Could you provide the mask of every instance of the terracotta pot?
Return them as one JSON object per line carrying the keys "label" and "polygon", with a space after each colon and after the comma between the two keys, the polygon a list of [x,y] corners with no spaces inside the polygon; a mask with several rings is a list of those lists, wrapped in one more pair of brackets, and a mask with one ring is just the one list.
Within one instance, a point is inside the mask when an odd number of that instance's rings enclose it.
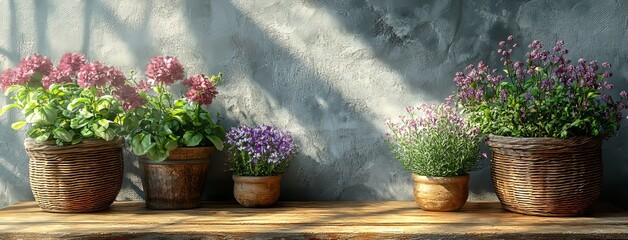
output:
{"label": "terracotta pot", "polygon": [[24,144],[26,152],[30,158],[29,163],[29,177],[31,189],[35,198],[42,210],[49,212],[62,212],[67,213],[90,212],[107,209],[113,203],[121,188],[123,177],[124,167],[122,151],[124,144],[123,137],[112,141],[96,140],[85,140],[75,145],[57,146],[55,141],[50,141],[39,143],[32,139],[27,139]]}
{"label": "terracotta pot", "polygon": [[180,147],[171,151],[169,156],[165,161],[159,162],[155,162],[145,159],[140,159],[140,165],[143,173],[142,178],[142,182],[144,190],[146,206],[152,209],[188,209],[198,207],[200,203],[200,199],[203,191],[210,162],[210,158],[216,148],[212,147]]}
{"label": "terracotta pot", "polygon": [[468,189],[469,175],[450,177],[429,177],[412,174],[414,182],[414,196],[417,203],[423,210],[430,211],[456,211],[463,207],[467,200],[468,196]]}
{"label": "terracotta pot", "polygon": [[276,203],[280,195],[280,185],[281,175],[273,176],[262,176],[258,177],[248,176],[239,176],[233,175],[232,177],[234,181],[234,197],[243,207],[270,207]]}

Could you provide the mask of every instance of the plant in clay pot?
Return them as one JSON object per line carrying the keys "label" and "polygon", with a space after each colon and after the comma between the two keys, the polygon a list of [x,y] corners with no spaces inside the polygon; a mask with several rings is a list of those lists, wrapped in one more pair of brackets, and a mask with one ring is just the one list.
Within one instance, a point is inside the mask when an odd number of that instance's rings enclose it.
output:
{"label": "plant in clay pot", "polygon": [[[455,79],[458,99],[473,124],[481,129],[483,135],[489,135],[488,144],[493,154],[491,165],[492,177],[498,197],[507,210],[525,214],[547,216],[570,216],[581,215],[587,212],[600,194],[602,187],[602,140],[613,135],[618,129],[623,118],[621,113],[626,107],[627,91],[617,91],[609,80],[612,75],[609,71],[611,65],[605,62],[600,65],[597,61],[587,61],[581,57],[575,62],[565,57],[569,52],[564,46],[564,41],[558,40],[551,50],[545,50],[539,40],[532,41],[523,60],[510,59],[517,45],[511,35],[506,41],[501,41],[497,52],[504,67],[501,71],[493,69],[483,62],[468,66],[465,72],[456,73]],[[619,98],[611,97],[619,92]]]}
{"label": "plant in clay pot", "polygon": [[432,211],[456,211],[463,207],[468,197],[468,185],[469,177],[468,173],[475,165],[479,156],[479,144],[481,140],[478,136],[478,129],[471,126],[457,113],[456,109],[451,107],[448,99],[447,104],[433,105],[422,104],[416,107],[410,106],[406,108],[406,114],[395,121],[386,121],[390,131],[387,135],[390,142],[393,154],[405,169],[411,172],[414,183],[414,196],[417,203],[423,210]]}
{"label": "plant in clay pot", "polygon": [[123,172],[121,125],[120,117],[123,112],[142,104],[141,99],[135,91],[128,91],[125,77],[118,69],[96,62],[88,62],[83,54],[69,53],[62,56],[56,68],[47,57],[38,54],[22,59],[17,68],[4,70],[0,78],[0,86],[14,102],[3,107],[0,111],[0,115],[13,108],[21,109],[26,118],[11,125],[16,130],[26,126],[28,138],[25,142],[25,147],[29,157],[29,176],[31,188],[36,199],[43,211],[56,212],[88,212],[106,209],[115,199],[121,187]]}
{"label": "plant in clay pot", "polygon": [[[123,119],[127,139],[134,154],[141,156],[142,180],[147,208],[156,209],[182,209],[193,208],[199,205],[212,153],[216,150],[222,151],[225,130],[218,122],[213,120],[210,113],[203,109],[212,103],[218,93],[215,85],[219,83],[222,75],[214,76],[207,76],[200,74],[185,78],[184,68],[177,58],[168,56],[159,56],[151,59],[146,68],[145,76],[148,80],[138,80],[132,73],[132,80],[146,104],[127,112]],[[182,97],[174,97],[169,88],[179,82],[188,89]]]}
{"label": "plant in clay pot", "polygon": [[228,167],[233,172],[234,188],[234,196],[239,203],[245,207],[268,207],[274,205],[278,200],[280,193],[280,185],[281,175],[287,168],[297,153],[297,146],[295,145],[289,132],[284,130],[279,130],[274,127],[264,125],[252,127],[242,125],[237,127],[232,128],[227,135],[227,151],[229,158]]}

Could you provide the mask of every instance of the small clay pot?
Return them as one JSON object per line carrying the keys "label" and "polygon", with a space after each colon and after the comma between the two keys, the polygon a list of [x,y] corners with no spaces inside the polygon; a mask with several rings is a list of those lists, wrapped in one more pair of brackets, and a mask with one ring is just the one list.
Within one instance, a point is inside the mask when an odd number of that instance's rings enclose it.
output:
{"label": "small clay pot", "polygon": [[430,177],[413,174],[412,175],[414,182],[414,194],[415,200],[421,209],[428,211],[456,211],[463,207],[467,200],[468,196],[468,189],[469,175],[450,177]]}
{"label": "small clay pot", "polygon": [[281,175],[273,176],[241,176],[233,175],[232,177],[234,181],[234,196],[240,205],[247,207],[269,207],[274,205],[277,201],[280,195],[280,185]]}

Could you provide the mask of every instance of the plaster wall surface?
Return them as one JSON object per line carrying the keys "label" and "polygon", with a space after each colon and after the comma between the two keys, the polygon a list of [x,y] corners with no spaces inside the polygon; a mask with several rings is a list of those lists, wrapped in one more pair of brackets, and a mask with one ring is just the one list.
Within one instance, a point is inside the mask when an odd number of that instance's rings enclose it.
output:
{"label": "plaster wall surface", "polygon": [[[498,66],[497,43],[512,33],[523,47],[535,38],[550,46],[558,39],[565,39],[572,59],[580,57],[613,63],[613,81],[618,88],[628,88],[628,1],[560,0],[555,1],[489,0],[376,1],[372,0],[331,1],[321,0],[285,1],[275,0],[253,1],[244,0],[186,1],[121,0],[59,1],[0,0],[0,65],[2,69],[16,66],[19,59],[37,52],[57,60],[65,52],[83,52],[90,59],[117,66],[126,72],[132,69],[142,71],[150,58],[157,55],[175,55],[187,67],[187,74],[223,72],[225,81],[218,98],[208,110],[221,113],[226,127],[242,124],[271,124],[292,131],[302,150],[283,178],[282,200],[412,200],[411,175],[404,171],[390,153],[385,137],[385,120],[401,114],[404,106],[439,102],[454,91],[453,75],[468,65],[483,60]],[[19,112],[13,111],[0,118],[0,208],[18,201],[32,200],[28,178],[28,161],[23,146],[25,131],[13,131],[9,125],[20,118]],[[628,189],[624,187],[628,173],[628,124],[604,144],[605,198],[621,203],[628,200]],[[231,199],[232,181],[224,166],[225,156],[219,153],[212,164],[204,200]],[[126,152],[125,181],[118,200],[142,199],[137,158]],[[471,173],[471,200],[495,199],[487,166]],[[0,106],[9,100],[0,96]]]}

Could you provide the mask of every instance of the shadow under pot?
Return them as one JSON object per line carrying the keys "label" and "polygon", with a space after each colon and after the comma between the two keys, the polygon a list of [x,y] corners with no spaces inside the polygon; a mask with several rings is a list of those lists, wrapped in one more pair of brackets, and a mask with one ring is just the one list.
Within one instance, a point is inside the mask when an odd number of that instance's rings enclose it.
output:
{"label": "shadow under pot", "polygon": [[142,172],[142,183],[145,197],[146,207],[152,209],[186,209],[195,208],[199,206],[207,175],[210,163],[210,158],[215,151],[215,147],[179,147],[171,151],[169,157],[165,160],[161,162],[155,162],[144,158],[140,159],[140,164]]}
{"label": "shadow under pot", "polygon": [[469,175],[449,177],[430,177],[413,174],[412,175],[414,182],[414,194],[415,200],[421,209],[428,211],[456,211],[462,208],[466,202],[468,197],[468,193]]}
{"label": "shadow under pot", "polygon": [[234,196],[239,204],[245,207],[271,207],[276,203],[280,195],[280,187],[281,175],[273,176],[241,176],[233,175],[232,177],[234,181]]}

